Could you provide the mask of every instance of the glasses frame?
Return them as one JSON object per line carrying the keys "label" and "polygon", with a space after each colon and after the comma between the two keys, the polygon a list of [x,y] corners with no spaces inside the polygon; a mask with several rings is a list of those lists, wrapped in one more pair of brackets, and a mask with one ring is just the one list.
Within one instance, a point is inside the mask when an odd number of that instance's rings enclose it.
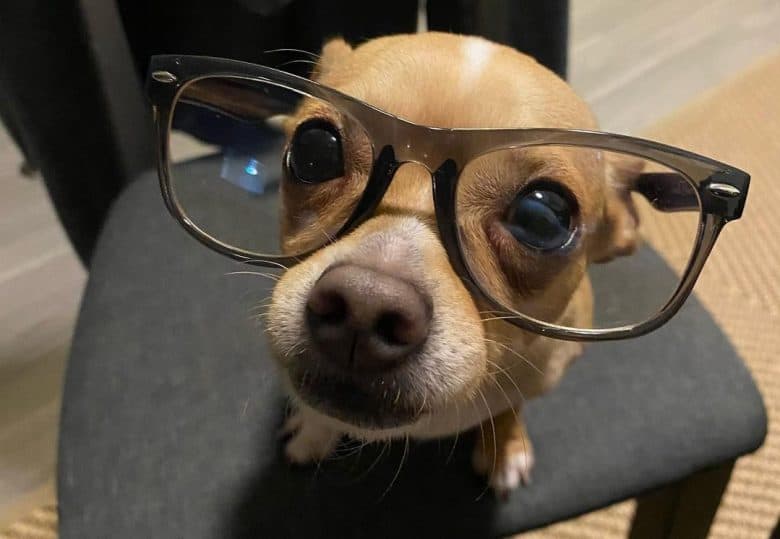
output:
{"label": "glasses frame", "polygon": [[[750,176],[737,168],[688,151],[644,139],[595,131],[545,128],[495,129],[449,129],[414,124],[314,81],[271,68],[229,59],[186,55],[152,56],[147,83],[147,93],[152,105],[157,141],[157,161],[161,190],[167,209],[189,234],[208,247],[230,258],[253,265],[272,267],[297,264],[311,252],[298,256],[268,256],[234,247],[208,234],[189,219],[177,199],[171,185],[169,135],[173,111],[180,94],[187,85],[204,78],[229,77],[269,84],[330,103],[341,113],[349,116],[363,128],[373,144],[373,167],[364,192],[348,220],[336,236],[342,236],[373,215],[400,165],[411,162],[423,165],[431,172],[435,214],[440,236],[453,268],[471,292],[479,295],[495,308],[511,316],[506,322],[544,336],[566,340],[589,341],[615,340],[640,336],[656,329],[665,323],[678,311],[689,295],[724,225],[741,216],[747,198]],[[499,150],[543,145],[560,145],[586,147],[627,154],[651,160],[678,172],[694,187],[699,198],[700,216],[695,245],[677,289],[655,316],[640,323],[611,328],[578,329],[541,321],[502,305],[478,284],[465,262],[458,237],[456,217],[456,193],[460,174],[467,163],[484,154]]]}

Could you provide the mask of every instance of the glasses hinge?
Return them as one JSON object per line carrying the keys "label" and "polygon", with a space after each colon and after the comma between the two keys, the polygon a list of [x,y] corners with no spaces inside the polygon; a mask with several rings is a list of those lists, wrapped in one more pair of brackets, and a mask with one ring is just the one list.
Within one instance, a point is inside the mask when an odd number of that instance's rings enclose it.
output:
{"label": "glasses hinge", "polygon": [[177,81],[177,77],[171,73],[167,71],[154,71],[151,75],[152,79],[159,82],[164,83],[171,83]]}
{"label": "glasses hinge", "polygon": [[743,172],[720,171],[711,175],[701,186],[701,194],[703,209],[710,213],[718,214],[728,220],[738,219],[743,211],[749,183],[749,176]]}
{"label": "glasses hinge", "polygon": [[738,188],[732,185],[723,183],[709,183],[706,188],[714,195],[723,198],[733,198],[738,196],[742,193]]}

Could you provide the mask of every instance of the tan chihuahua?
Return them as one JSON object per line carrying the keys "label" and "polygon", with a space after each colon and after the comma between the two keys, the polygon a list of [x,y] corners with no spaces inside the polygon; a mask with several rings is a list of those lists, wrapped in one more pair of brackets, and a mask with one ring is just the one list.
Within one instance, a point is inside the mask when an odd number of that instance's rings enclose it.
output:
{"label": "tan chihuahua", "polygon": [[[437,232],[429,171],[409,163],[399,169],[375,213],[346,236],[331,243],[285,273],[274,290],[266,327],[296,408],[284,427],[290,436],[284,451],[290,462],[305,463],[327,458],[344,434],[364,441],[441,437],[481,426],[472,463],[500,496],[529,481],[535,456],[522,419],[523,402],[555,387],[569,364],[583,351],[580,343],[545,338],[495,319],[482,301],[471,294],[453,269]],[[593,129],[597,125],[589,109],[565,82],[524,54],[479,38],[435,33],[376,38],[354,49],[338,38],[326,44],[313,76],[317,81],[409,121],[430,126],[453,128],[507,128],[540,127]],[[589,232],[587,246],[551,272],[540,266],[527,293],[562,325],[588,328],[593,309],[590,285],[584,269],[588,263],[633,251],[637,242],[637,220],[629,198],[615,188],[615,179],[604,173],[598,179],[576,173],[579,163],[563,163],[561,168],[573,171],[564,181],[577,200],[580,212],[599,225]],[[304,232],[283,220],[283,245],[292,246]],[[305,203],[295,189],[282,187],[284,209]],[[510,295],[517,284],[497,277],[492,287]],[[303,106],[290,121],[298,126],[312,111]],[[366,161],[365,155],[349,155],[350,145],[345,145],[344,161]],[[321,204],[319,217],[327,220],[328,204]]]}

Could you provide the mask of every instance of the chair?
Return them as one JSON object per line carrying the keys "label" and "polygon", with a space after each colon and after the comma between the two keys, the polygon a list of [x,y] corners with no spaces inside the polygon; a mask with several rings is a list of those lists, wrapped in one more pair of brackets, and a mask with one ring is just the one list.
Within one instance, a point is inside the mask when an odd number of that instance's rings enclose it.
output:
{"label": "chair", "polygon": [[[539,527],[633,497],[640,498],[631,537],[705,537],[736,458],[759,448],[767,431],[763,401],[742,361],[702,305],[693,297],[669,325],[640,339],[593,345],[566,375],[559,389],[527,405],[527,421],[537,454],[533,485],[515,492],[506,503],[495,501],[469,469],[469,438],[416,444],[394,481],[403,448],[368,447],[361,454],[305,469],[290,468],[281,459],[276,432],[285,411],[284,400],[260,330],[248,320],[247,310],[270,292],[267,284],[222,276],[238,266],[192,241],[165,212],[151,165],[150,140],[137,74],[115,5],[105,2],[46,3],[38,0],[0,7],[0,51],[27,36],[16,56],[2,61],[0,90],[12,99],[62,219],[90,272],[67,371],[61,424],[58,483],[61,538],[92,537],[474,537],[503,536]],[[644,253],[649,279],[662,278],[671,270],[650,249]]]}

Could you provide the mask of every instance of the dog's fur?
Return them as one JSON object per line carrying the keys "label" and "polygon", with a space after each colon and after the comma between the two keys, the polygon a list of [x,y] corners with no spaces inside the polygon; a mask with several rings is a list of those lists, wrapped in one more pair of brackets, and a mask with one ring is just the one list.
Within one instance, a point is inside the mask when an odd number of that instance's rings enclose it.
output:
{"label": "dog's fur", "polygon": [[[428,438],[449,435],[485,423],[474,454],[474,466],[498,492],[505,493],[528,480],[534,457],[522,420],[523,402],[552,388],[582,348],[581,344],[545,338],[494,319],[480,299],[472,296],[451,267],[436,229],[429,171],[417,165],[402,165],[375,214],[350,234],[326,246],[284,274],[274,290],[267,327],[281,370],[286,373],[296,410],[284,428],[292,435],[284,450],[290,462],[303,463],[328,457],[343,433],[362,440],[411,437]],[[338,38],[326,44],[314,73],[316,80],[409,121],[432,126],[456,128],[507,128],[542,127],[595,129],[595,117],[565,82],[530,58],[514,50],[479,38],[437,33],[426,33],[374,39],[354,49]],[[307,383],[308,344],[304,311],[311,289],[326,269],[345,262],[370,264],[412,283],[432,299],[433,315],[429,335],[422,349],[386,381],[396,405],[416,411],[412,420],[381,429],[343,419],[299,397],[301,385]],[[475,271],[507,305],[522,292],[531,315],[565,325],[588,327],[593,306],[586,269],[587,264],[630,252],[637,246],[636,217],[621,179],[606,162],[574,162],[568,154],[547,148],[544,152],[533,150],[488,154],[471,163],[463,177],[480,179],[461,191],[476,208],[485,189],[510,198],[521,186],[517,167],[530,166],[547,168],[576,197],[583,236],[578,247],[565,257],[522,260],[529,270],[515,277],[500,270],[501,260],[479,241],[481,221],[462,223],[465,243],[481,255]],[[292,186],[283,186],[284,206],[288,214],[304,204],[325,222],[348,208],[338,208],[338,197],[326,191],[306,199]],[[346,176],[357,170],[364,176],[371,160],[360,140],[344,140]],[[293,251],[321,232],[283,220],[283,245]],[[320,105],[306,105],[288,123],[296,126]]]}

